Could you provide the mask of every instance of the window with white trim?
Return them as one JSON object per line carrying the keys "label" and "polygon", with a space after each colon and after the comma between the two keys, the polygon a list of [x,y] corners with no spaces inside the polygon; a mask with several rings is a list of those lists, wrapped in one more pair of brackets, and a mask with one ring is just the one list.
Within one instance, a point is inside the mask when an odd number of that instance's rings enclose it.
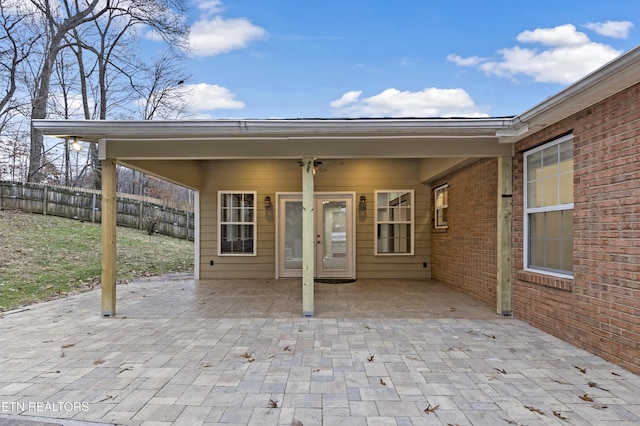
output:
{"label": "window with white trim", "polygon": [[434,193],[434,202],[435,210],[434,214],[435,220],[435,228],[448,228],[448,184],[446,184],[435,188]]}
{"label": "window with white trim", "polygon": [[562,277],[573,277],[573,135],[567,135],[524,153],[524,175],[526,181],[524,191],[525,222],[524,261],[525,269]]}
{"label": "window with white trim", "polygon": [[256,255],[256,206],[255,201],[258,194],[254,191],[218,191],[218,204],[219,208],[218,225],[218,255]]}
{"label": "window with white trim", "polygon": [[414,246],[414,240],[413,236],[414,228],[414,215],[413,206],[414,190],[379,191],[375,190],[376,216],[376,231],[375,254],[380,255],[409,255],[413,254]]}

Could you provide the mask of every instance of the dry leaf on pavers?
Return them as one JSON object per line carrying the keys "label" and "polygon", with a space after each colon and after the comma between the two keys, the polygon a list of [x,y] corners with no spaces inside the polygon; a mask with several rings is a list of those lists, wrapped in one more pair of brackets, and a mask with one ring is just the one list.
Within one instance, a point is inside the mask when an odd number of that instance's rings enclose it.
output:
{"label": "dry leaf on pavers", "polygon": [[370,330],[370,326],[369,325],[365,323],[366,324],[362,324],[361,326],[366,329],[369,330]]}
{"label": "dry leaf on pavers", "polygon": [[609,408],[607,407],[609,406],[602,404],[593,404],[592,406],[593,408],[601,410]]}
{"label": "dry leaf on pavers", "polygon": [[569,418],[563,415],[561,412],[557,411],[553,411],[553,414],[560,419],[564,420],[568,420]]}
{"label": "dry leaf on pavers", "polygon": [[526,408],[533,412],[543,415],[545,415],[545,413],[543,411],[532,406],[525,406],[525,408]]}
{"label": "dry leaf on pavers", "polygon": [[582,368],[578,366],[575,366],[574,364],[574,368],[578,369],[581,373],[586,374],[586,368]]}
{"label": "dry leaf on pavers", "polygon": [[72,344],[67,344],[62,346],[62,347],[60,348],[65,349],[75,346],[75,343],[70,343]]}
{"label": "dry leaf on pavers", "polygon": [[304,426],[302,422],[299,420],[295,419],[293,420],[291,425],[294,426]]}
{"label": "dry leaf on pavers", "polygon": [[430,405],[432,404],[428,404],[427,408],[423,411],[428,414],[433,413],[439,408],[439,405],[433,406]]}
{"label": "dry leaf on pavers", "polygon": [[483,333],[484,336],[492,339],[496,339],[495,335],[491,334],[487,334]]}
{"label": "dry leaf on pavers", "polygon": [[506,370],[497,368],[494,368],[494,369],[502,374],[507,374]]}
{"label": "dry leaf on pavers", "polygon": [[565,385],[569,385],[569,383],[563,382],[559,380],[555,379],[552,380],[552,381],[559,384]]}
{"label": "dry leaf on pavers", "polygon": [[255,359],[252,355],[247,352],[246,352],[241,356],[246,359],[247,359],[248,362],[252,362],[256,360]]}
{"label": "dry leaf on pavers", "polygon": [[105,398],[99,401],[96,402],[99,403],[106,401],[110,399],[114,399],[119,395],[115,394],[108,394]]}
{"label": "dry leaf on pavers", "polygon": [[275,401],[272,399],[270,399],[268,406],[268,408],[278,408],[278,404],[277,400]]}
{"label": "dry leaf on pavers", "polygon": [[201,362],[200,364],[200,368],[207,368],[211,366],[211,364],[206,362]]}
{"label": "dry leaf on pavers", "polygon": [[583,394],[585,395],[580,396],[581,399],[588,402],[592,402],[594,401],[593,398],[592,398],[587,394]]}
{"label": "dry leaf on pavers", "polygon": [[132,366],[126,365],[120,369],[117,374],[120,374],[126,371],[130,371],[134,369],[134,367]]}
{"label": "dry leaf on pavers", "polygon": [[509,424],[513,424],[518,426],[522,426],[522,424],[518,421],[513,420],[509,419],[505,419],[503,418],[501,419]]}
{"label": "dry leaf on pavers", "polygon": [[604,388],[600,386],[595,382],[591,382],[592,381],[588,382],[588,384],[590,387],[594,387],[601,390],[609,392],[609,390]]}
{"label": "dry leaf on pavers", "polygon": [[98,359],[93,362],[93,365],[99,365],[105,363],[105,360],[101,359]]}
{"label": "dry leaf on pavers", "polygon": [[386,386],[386,382],[381,378],[380,377],[379,381],[381,385]]}
{"label": "dry leaf on pavers", "polygon": [[291,352],[292,351],[290,347],[291,346],[285,346],[284,351],[287,351]]}
{"label": "dry leaf on pavers", "polygon": [[372,362],[373,361],[375,356],[373,355],[371,355],[371,356],[367,358],[368,362]]}
{"label": "dry leaf on pavers", "polygon": [[450,347],[446,349],[448,350],[446,351],[458,351],[467,352],[471,351],[471,350],[467,348],[457,347]]}

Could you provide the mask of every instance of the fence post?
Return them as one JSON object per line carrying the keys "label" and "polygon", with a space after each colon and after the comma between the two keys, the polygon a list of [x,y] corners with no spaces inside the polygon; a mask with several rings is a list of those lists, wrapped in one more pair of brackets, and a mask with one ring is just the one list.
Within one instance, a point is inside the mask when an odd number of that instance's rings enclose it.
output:
{"label": "fence post", "polygon": [[140,199],[138,203],[139,207],[138,229],[141,230],[144,228],[143,223],[143,201],[141,200]]}
{"label": "fence post", "polygon": [[91,218],[91,222],[94,223],[95,223],[96,211],[96,195],[94,192],[92,195],[92,203]]}
{"label": "fence post", "polygon": [[47,186],[44,186],[43,193],[43,215],[47,215]]}

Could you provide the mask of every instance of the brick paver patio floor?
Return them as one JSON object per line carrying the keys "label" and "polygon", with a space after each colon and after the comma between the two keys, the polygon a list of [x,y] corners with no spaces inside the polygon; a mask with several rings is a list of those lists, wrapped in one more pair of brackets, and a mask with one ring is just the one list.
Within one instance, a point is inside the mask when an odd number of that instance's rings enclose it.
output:
{"label": "brick paver patio floor", "polygon": [[0,319],[0,424],[26,424],[31,421],[73,425],[98,423],[132,425],[196,424],[280,425],[582,425],[640,424],[640,377],[514,319],[497,316],[492,308],[432,282],[365,280],[350,284],[316,284],[314,318],[301,317],[301,286],[298,280],[228,280],[195,282],[183,276],[158,278],[118,287],[118,316],[111,318],[100,317],[99,290],[4,313]]}

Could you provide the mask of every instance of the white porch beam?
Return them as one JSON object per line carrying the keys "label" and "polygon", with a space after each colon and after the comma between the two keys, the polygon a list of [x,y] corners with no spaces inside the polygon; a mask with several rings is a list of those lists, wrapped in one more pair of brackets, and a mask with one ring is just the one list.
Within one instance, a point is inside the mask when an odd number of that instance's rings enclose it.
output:
{"label": "white porch beam", "polygon": [[101,221],[102,245],[101,299],[101,310],[102,316],[115,316],[116,312],[116,202],[116,163],[114,159],[106,159],[102,161],[102,217]]}
{"label": "white porch beam", "polygon": [[314,208],[314,158],[310,157],[304,157],[302,167],[302,205],[303,209],[302,232],[302,248],[303,252],[302,275],[302,294],[303,316],[311,318],[314,314],[314,304],[315,246],[316,242]]}

